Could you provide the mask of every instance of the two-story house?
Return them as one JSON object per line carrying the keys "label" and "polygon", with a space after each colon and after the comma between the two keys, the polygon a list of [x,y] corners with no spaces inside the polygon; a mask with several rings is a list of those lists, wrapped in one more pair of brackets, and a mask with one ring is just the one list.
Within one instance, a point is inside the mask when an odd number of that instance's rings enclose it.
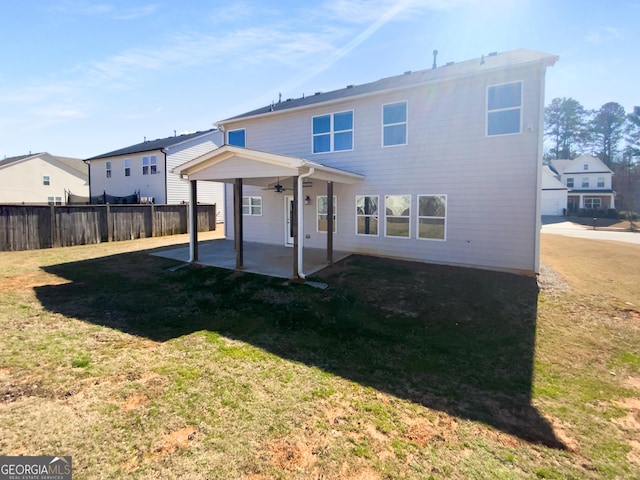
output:
{"label": "two-story house", "polygon": [[81,196],[87,196],[89,191],[87,166],[79,159],[55,156],[45,152],[8,158],[0,160],[0,203],[52,204],[57,205],[66,204],[69,192]]}
{"label": "two-story house", "polygon": [[[164,204],[181,204],[189,201],[189,184],[170,171],[176,166],[215,149],[223,143],[224,139],[221,131],[215,128],[210,130],[146,141],[93,157],[85,160],[89,167],[91,197],[98,197],[104,193],[117,197],[126,197],[137,194],[141,202]],[[218,222],[224,218],[224,189],[221,183],[206,182],[199,185],[198,200],[202,203],[216,203],[218,207]]]}
{"label": "two-story house", "polygon": [[189,181],[208,180],[226,182],[228,220],[225,225],[226,236],[271,244],[296,245],[299,260],[305,247],[334,248],[344,251],[418,261],[492,269],[531,274],[538,272],[543,119],[546,68],[556,63],[557,56],[526,50],[516,50],[391,77],[365,84],[280,102],[217,122],[226,135],[226,145],[173,169]]}
{"label": "two-story house", "polygon": [[561,182],[568,188],[567,207],[567,213],[576,213],[583,209],[604,211],[615,208],[615,194],[612,188],[612,178],[613,172],[597,157],[590,155],[583,155],[571,160],[551,160],[549,165]]}

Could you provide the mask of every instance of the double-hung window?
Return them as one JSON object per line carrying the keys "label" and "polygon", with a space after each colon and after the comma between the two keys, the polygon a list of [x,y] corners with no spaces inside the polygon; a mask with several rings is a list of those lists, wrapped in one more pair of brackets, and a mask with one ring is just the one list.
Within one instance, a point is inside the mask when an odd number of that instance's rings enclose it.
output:
{"label": "double-hung window", "polygon": [[605,178],[603,177],[598,177],[597,180],[597,187],[600,188],[604,188],[605,186]]}
{"label": "double-hung window", "polygon": [[410,238],[411,199],[411,195],[387,195],[385,198],[385,235],[388,237],[395,237]]}
{"label": "double-hung window", "polygon": [[245,147],[246,145],[246,129],[239,129],[237,130],[232,130],[227,133],[227,143],[232,146]]}
{"label": "double-hung window", "polygon": [[566,186],[569,188],[573,188],[574,186],[574,178],[572,177],[568,177],[566,180]]}
{"label": "double-hung window", "polygon": [[447,199],[446,195],[418,195],[418,220],[417,235],[419,239],[446,240],[446,203]]}
{"label": "double-hung window", "polygon": [[487,136],[518,134],[522,132],[522,82],[515,82],[511,83],[503,84],[488,87],[487,96],[487,123],[486,132]]}
{"label": "double-hung window", "polygon": [[108,161],[106,163],[106,178],[111,178],[112,174],[112,168],[111,163],[112,162]]}
{"label": "double-hung window", "polygon": [[399,102],[397,103],[383,105],[383,123],[382,128],[383,146],[390,146],[403,145],[407,144],[407,102]]}
{"label": "double-hung window", "polygon": [[581,184],[582,188],[588,188],[590,185],[590,181],[589,177],[584,177],[582,178],[582,182]]}
{"label": "double-hung window", "polygon": [[376,195],[360,195],[356,197],[356,235],[367,235],[378,236],[378,226],[379,212],[378,207],[379,197]]}
{"label": "double-hung window", "polygon": [[[317,232],[328,232],[328,196],[324,195],[325,196],[317,196]],[[334,194],[333,199],[333,227],[332,229],[333,233],[336,233],[337,213],[337,198]]]}
{"label": "double-hung window", "polygon": [[258,196],[243,196],[242,201],[242,214],[248,216],[262,216],[262,197]]}
{"label": "double-hung window", "polygon": [[584,205],[586,209],[597,209],[601,208],[601,199],[599,198],[585,198],[584,201]]}
{"label": "double-hung window", "polygon": [[313,147],[313,153],[323,153],[337,151],[346,151],[353,150],[353,111],[342,112],[312,117]]}
{"label": "double-hung window", "polygon": [[126,177],[130,176],[131,169],[130,168],[130,159],[125,159],[124,162],[124,174]]}
{"label": "double-hung window", "polygon": [[150,157],[144,156],[142,158],[142,171],[143,175],[153,174],[157,174],[157,156],[155,155],[148,156]]}
{"label": "double-hung window", "polygon": [[50,176],[46,175],[45,175],[42,177],[43,181],[43,185],[48,186],[50,185]]}

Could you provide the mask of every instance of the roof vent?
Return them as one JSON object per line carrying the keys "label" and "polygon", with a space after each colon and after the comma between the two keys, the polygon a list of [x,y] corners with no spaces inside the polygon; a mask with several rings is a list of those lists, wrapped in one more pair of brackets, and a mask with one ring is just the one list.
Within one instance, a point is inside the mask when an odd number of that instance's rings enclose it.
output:
{"label": "roof vent", "polygon": [[315,92],[315,95],[319,95],[323,92],[318,91],[320,92]]}
{"label": "roof vent", "polygon": [[354,86],[352,83],[351,85],[347,85],[347,87],[345,88],[350,89],[354,87]]}
{"label": "roof vent", "polygon": [[410,70],[406,71],[405,70],[404,75],[409,75],[413,72]]}
{"label": "roof vent", "polygon": [[451,66],[455,64],[453,63],[455,62],[451,61],[447,63],[446,62],[446,66]]}
{"label": "roof vent", "polygon": [[498,52],[496,51],[490,53],[489,52],[488,57],[493,57],[498,55]]}

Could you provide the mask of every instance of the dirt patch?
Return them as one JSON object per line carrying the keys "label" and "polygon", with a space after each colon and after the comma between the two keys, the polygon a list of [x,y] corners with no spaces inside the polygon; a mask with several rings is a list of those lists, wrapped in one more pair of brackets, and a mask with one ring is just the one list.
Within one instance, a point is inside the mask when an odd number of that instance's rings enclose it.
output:
{"label": "dirt patch", "polygon": [[0,277],[0,284],[5,291],[16,291],[29,290],[38,287],[50,285],[61,285],[70,283],[70,281],[53,274],[42,272],[36,272],[38,273],[10,276],[6,276]]}
{"label": "dirt patch", "polygon": [[135,409],[149,401],[149,399],[146,395],[142,394],[134,394],[127,398],[121,408],[122,411],[127,412]]}
{"label": "dirt patch", "polygon": [[439,417],[433,422],[429,422],[428,420],[422,419],[415,421],[408,420],[409,426],[405,435],[407,439],[416,444],[423,447],[433,442],[440,442],[451,443],[457,440],[458,421],[450,417]]}
{"label": "dirt patch", "polygon": [[317,459],[313,453],[313,448],[304,441],[293,441],[286,439],[275,442],[269,446],[269,451],[271,458],[271,464],[276,468],[289,471],[293,471],[299,469],[307,469],[316,463]]}
{"label": "dirt patch", "polygon": [[636,376],[630,376],[623,382],[625,386],[632,388],[640,389],[640,377]]}
{"label": "dirt patch", "polygon": [[627,398],[620,402],[616,402],[617,405],[623,408],[627,411],[627,415],[621,418],[615,419],[614,422],[628,432],[629,436],[633,439],[628,442],[630,449],[628,456],[629,461],[639,466],[640,466],[640,442],[634,439],[640,437],[640,399],[636,398]]}
{"label": "dirt patch", "polygon": [[187,426],[178,430],[171,432],[163,437],[158,446],[155,450],[154,455],[156,457],[161,457],[172,453],[180,449],[187,447],[191,441],[195,439],[196,435],[196,429],[191,426]]}

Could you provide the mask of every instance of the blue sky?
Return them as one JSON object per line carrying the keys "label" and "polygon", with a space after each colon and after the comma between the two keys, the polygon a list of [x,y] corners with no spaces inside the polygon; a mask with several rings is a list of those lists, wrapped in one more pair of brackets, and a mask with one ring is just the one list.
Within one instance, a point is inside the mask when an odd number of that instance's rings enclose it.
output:
{"label": "blue sky", "polygon": [[547,102],[556,97],[572,97],[591,110],[613,100],[629,111],[640,102],[640,62],[637,55],[640,44],[640,0],[581,0],[292,0],[186,0],[182,2],[163,0],[24,0],[2,2],[0,10],[3,26],[0,30],[0,158],[44,151],[61,156],[86,158],[150,139],[210,128],[215,121],[275,102],[281,92],[283,99],[364,83],[411,70],[431,68],[433,49],[439,49],[438,64],[475,58],[490,52],[526,48],[559,55],[561,60],[547,72]]}

